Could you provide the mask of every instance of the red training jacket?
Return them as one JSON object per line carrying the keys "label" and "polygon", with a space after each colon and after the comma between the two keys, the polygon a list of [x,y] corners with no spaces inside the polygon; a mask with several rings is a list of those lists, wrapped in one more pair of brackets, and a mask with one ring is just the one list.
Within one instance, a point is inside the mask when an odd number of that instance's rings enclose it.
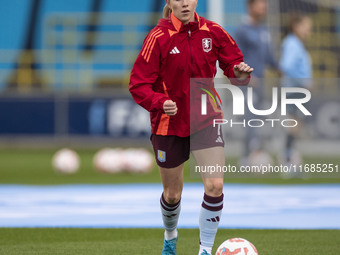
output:
{"label": "red training jacket", "polygon": [[[190,78],[207,78],[212,81],[216,73],[216,63],[218,59],[220,67],[228,78],[236,78],[234,74],[233,67],[243,61],[243,55],[230,35],[220,26],[199,16],[195,13],[196,21],[185,25],[172,14],[169,19],[160,19],[158,24],[145,38],[142,49],[136,60],[131,73],[129,90],[136,102],[150,112],[152,133],[165,136],[170,135],[185,137],[211,124],[214,118],[222,118],[223,114],[219,105],[208,96],[209,100],[207,108],[208,116],[201,116],[200,96],[203,92],[202,88],[212,91],[213,82],[194,82],[190,83]],[[163,108],[164,101],[172,99],[177,105],[178,111],[176,115],[171,117],[165,114]],[[250,79],[242,82],[236,79],[232,79],[234,85],[246,85]],[[192,102],[195,107],[190,107],[190,93]]]}

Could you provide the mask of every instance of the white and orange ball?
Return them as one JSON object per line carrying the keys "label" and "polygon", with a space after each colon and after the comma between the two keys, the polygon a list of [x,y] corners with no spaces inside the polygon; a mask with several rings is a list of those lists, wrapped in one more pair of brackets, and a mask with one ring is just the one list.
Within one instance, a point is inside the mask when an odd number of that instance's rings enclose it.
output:
{"label": "white and orange ball", "polygon": [[72,150],[67,148],[63,148],[55,153],[53,157],[52,162],[53,167],[57,172],[65,174],[71,174],[77,172],[79,168],[80,164],[79,156],[76,152]]}
{"label": "white and orange ball", "polygon": [[258,255],[258,254],[257,250],[253,244],[247,240],[242,238],[231,238],[222,243],[218,248],[216,252],[216,255],[226,255],[230,254],[241,255]]}
{"label": "white and orange ball", "polygon": [[129,172],[136,173],[145,173],[149,172],[153,169],[154,163],[153,157],[151,153],[147,150],[142,148],[136,149],[132,149],[132,148],[124,151],[125,170]]}
{"label": "white and orange ball", "polygon": [[105,148],[100,150],[96,153],[94,157],[93,162],[95,169],[101,172],[106,173],[118,173],[123,171],[124,167],[124,151],[118,148],[116,149],[109,148]]}

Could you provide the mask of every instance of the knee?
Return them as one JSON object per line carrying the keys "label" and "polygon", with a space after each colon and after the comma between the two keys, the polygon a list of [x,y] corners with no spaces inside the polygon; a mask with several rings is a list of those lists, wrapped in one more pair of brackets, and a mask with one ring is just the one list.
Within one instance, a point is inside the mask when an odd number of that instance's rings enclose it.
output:
{"label": "knee", "polygon": [[181,198],[181,190],[164,190],[163,195],[166,202],[170,204],[174,204],[178,202]]}
{"label": "knee", "polygon": [[216,197],[221,195],[223,192],[223,180],[209,180],[205,185],[205,192],[207,195]]}

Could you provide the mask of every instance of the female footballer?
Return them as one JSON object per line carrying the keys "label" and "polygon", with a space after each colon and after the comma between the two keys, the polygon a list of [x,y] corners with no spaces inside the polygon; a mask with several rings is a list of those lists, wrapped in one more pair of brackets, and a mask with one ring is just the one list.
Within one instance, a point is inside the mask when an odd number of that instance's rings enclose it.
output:
{"label": "female footballer", "polygon": [[[294,87],[311,88],[313,75],[312,70],[312,60],[310,55],[306,48],[305,43],[311,35],[313,26],[313,23],[312,19],[304,14],[292,14],[289,26],[289,32],[283,41],[282,46],[282,53],[280,63],[280,67],[283,73],[282,82],[282,87]],[[287,129],[285,148],[285,163],[289,163],[300,164],[300,158],[297,158],[296,154],[293,149],[295,141],[300,131],[300,125],[296,127]],[[297,109],[290,105],[287,109],[290,118],[297,120],[297,118],[301,124],[302,118],[298,113]],[[297,93],[293,93],[287,96],[290,99],[297,99],[302,96]],[[294,173],[289,173],[288,177],[293,177]]]}
{"label": "female footballer", "polygon": [[[131,73],[129,88],[131,94],[136,102],[150,112],[152,131],[151,141],[153,146],[163,185],[163,191],[160,201],[162,217],[165,230],[162,255],[176,255],[176,245],[178,238],[177,225],[181,207],[181,197],[183,185],[183,178],[184,162],[188,160],[191,152],[197,164],[201,166],[217,165],[224,166],[225,162],[224,147],[224,142],[220,127],[213,127],[212,121],[202,120],[199,117],[194,129],[190,124],[190,102],[191,78],[207,78],[211,80],[215,77],[217,60],[225,75],[236,85],[247,85],[253,69],[243,62],[243,56],[235,42],[223,28],[217,24],[200,17],[195,11],[198,0],[166,0],[166,4],[163,14],[164,18],[159,20],[158,24],[145,38],[142,49],[137,58]],[[199,255],[211,254],[223,206],[223,173],[213,178],[203,175],[204,193],[199,219],[200,239]],[[222,113],[219,105],[207,104],[208,116],[221,119]],[[205,89],[214,89],[207,85]]]}

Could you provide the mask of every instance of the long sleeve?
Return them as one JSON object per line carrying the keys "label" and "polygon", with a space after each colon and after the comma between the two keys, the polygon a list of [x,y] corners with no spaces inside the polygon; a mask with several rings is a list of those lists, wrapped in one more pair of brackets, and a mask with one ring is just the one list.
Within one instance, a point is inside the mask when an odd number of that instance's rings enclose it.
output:
{"label": "long sleeve", "polygon": [[233,38],[221,27],[219,27],[218,36],[220,45],[219,49],[218,58],[220,68],[223,70],[225,75],[231,80],[232,84],[237,85],[247,85],[249,82],[250,78],[249,78],[245,80],[240,80],[235,76],[233,67],[243,62],[243,55]]}
{"label": "long sleeve", "polygon": [[154,85],[159,77],[160,59],[160,48],[158,43],[157,38],[163,35],[162,31],[159,29],[153,29],[149,34],[144,41],[142,49],[138,56],[131,72],[129,87],[129,90],[137,104],[138,104],[150,112],[155,111],[163,111],[163,105],[165,101],[169,99],[163,92],[155,92]]}
{"label": "long sleeve", "polygon": [[246,34],[247,32],[245,28],[241,27],[239,27],[235,32],[234,36],[233,37],[235,40],[244,57],[246,58],[247,54],[248,56],[248,51],[249,47],[248,46],[248,42]]}

